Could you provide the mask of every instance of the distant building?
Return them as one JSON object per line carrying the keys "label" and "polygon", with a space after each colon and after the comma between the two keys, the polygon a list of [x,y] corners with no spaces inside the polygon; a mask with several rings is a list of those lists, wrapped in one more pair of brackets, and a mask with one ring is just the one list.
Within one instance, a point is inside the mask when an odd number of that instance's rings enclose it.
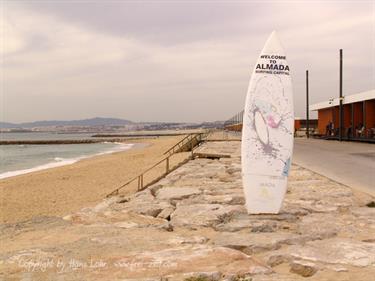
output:
{"label": "distant building", "polygon": [[[296,131],[301,130],[306,130],[307,124],[306,119],[301,118],[299,117],[295,117],[295,119],[294,126]],[[317,128],[318,124],[318,119],[309,119],[309,127],[311,130],[315,130]]]}
{"label": "distant building", "polygon": [[[231,118],[224,122],[224,127],[226,130],[233,131],[242,131],[243,121],[243,111],[242,111],[237,114]],[[306,119],[296,117],[294,123],[295,130],[296,134],[297,132],[301,135],[305,135],[306,133],[306,126],[307,124]],[[310,132],[312,133],[316,131],[318,124],[318,120],[316,119],[311,119],[309,120],[309,124]]]}
{"label": "distant building", "polygon": [[[375,90],[368,91],[346,96],[343,99],[343,122],[342,135],[348,138],[375,138]],[[318,112],[318,128],[319,134],[324,135],[337,136],[339,131],[339,98],[334,98],[326,101],[310,105],[309,110]]]}

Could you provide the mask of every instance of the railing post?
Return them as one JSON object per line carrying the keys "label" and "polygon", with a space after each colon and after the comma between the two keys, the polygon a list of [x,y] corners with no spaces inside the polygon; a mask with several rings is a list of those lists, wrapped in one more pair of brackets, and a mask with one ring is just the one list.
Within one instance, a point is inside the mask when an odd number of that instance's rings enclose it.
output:
{"label": "railing post", "polygon": [[143,189],[143,173],[141,176],[141,189]]}
{"label": "railing post", "polygon": [[169,157],[167,157],[166,160],[166,174],[170,173],[169,172]]}
{"label": "railing post", "polygon": [[192,138],[191,141],[191,157],[193,160],[193,139],[195,138]]}
{"label": "railing post", "polygon": [[140,189],[140,176],[138,176],[138,187],[137,188],[139,192]]}
{"label": "railing post", "polygon": [[309,132],[310,128],[309,127],[309,72],[310,71],[306,70],[306,137],[308,138],[310,137]]}
{"label": "railing post", "polygon": [[340,49],[340,59],[339,82],[339,141],[342,141],[343,130],[344,125],[344,121],[343,102],[343,89],[342,84],[343,86],[343,51],[344,50]]}

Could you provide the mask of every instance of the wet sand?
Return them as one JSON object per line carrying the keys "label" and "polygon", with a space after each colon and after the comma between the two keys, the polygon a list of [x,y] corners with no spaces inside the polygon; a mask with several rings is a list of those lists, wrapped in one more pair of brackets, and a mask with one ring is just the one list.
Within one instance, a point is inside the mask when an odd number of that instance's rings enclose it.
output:
{"label": "wet sand", "polygon": [[[176,136],[174,137],[162,137],[154,139],[147,139],[131,140],[130,143],[136,143],[135,147],[129,150],[95,157],[83,160],[73,164],[17,176],[0,180],[0,214],[1,223],[14,223],[31,219],[40,216],[62,216],[86,207],[94,205],[102,200],[107,194],[139,174],[166,156],[162,154],[177,142],[185,136]],[[136,191],[137,180],[131,185],[121,192],[127,195]],[[174,156],[171,166],[175,164],[187,156],[185,152]],[[163,165],[158,169],[147,176],[151,178],[164,170]]]}

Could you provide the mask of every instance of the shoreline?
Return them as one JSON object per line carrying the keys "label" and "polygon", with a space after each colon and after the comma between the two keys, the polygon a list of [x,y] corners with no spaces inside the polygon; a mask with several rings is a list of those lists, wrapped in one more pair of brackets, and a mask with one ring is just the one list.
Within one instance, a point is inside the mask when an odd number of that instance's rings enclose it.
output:
{"label": "shoreline", "polygon": [[[5,178],[0,180],[0,205],[1,223],[16,223],[42,216],[63,216],[100,202],[112,190],[126,182],[157,162],[163,157],[163,153],[181,139],[181,137],[164,137],[156,139],[141,139],[131,142],[135,145],[130,149],[109,154],[93,156],[68,165],[33,172],[12,177]],[[130,186],[123,192],[130,195],[136,191],[136,186]]]}
{"label": "shoreline", "polygon": [[73,140],[75,139],[57,140],[0,140],[0,145],[53,145],[74,144],[84,144],[103,143],[105,142],[110,143],[121,143],[135,139],[140,139],[138,138],[113,138],[111,139],[81,139]]}
{"label": "shoreline", "polygon": [[108,154],[124,151],[132,148],[135,144],[120,143],[116,143],[118,147],[114,147],[108,150],[102,151],[94,154],[84,155],[73,158],[60,158],[57,160],[49,162],[29,168],[4,172],[0,174],[0,180],[20,175],[32,173],[33,172],[45,170],[58,167],[69,165],[76,163],[84,159],[87,159],[98,156]]}

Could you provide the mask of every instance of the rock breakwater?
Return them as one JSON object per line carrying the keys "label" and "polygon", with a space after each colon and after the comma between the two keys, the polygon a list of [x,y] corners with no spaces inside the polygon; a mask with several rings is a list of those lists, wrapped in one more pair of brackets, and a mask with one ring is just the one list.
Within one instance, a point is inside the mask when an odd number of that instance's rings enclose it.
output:
{"label": "rock breakwater", "polygon": [[27,275],[32,280],[50,279],[75,280],[249,280],[257,281],[270,280],[325,280],[371,280],[375,272],[375,208],[366,207],[375,199],[368,195],[354,192],[349,188],[293,164],[290,176],[287,196],[281,213],[277,215],[248,215],[245,209],[241,178],[240,153],[240,142],[208,142],[198,149],[203,153],[228,154],[232,157],[213,160],[200,158],[190,161],[144,191],[128,196],[117,196],[105,200],[100,204],[60,218],[44,218],[15,225],[2,225],[1,239],[7,247],[2,249],[0,267],[3,275],[14,279]]}

